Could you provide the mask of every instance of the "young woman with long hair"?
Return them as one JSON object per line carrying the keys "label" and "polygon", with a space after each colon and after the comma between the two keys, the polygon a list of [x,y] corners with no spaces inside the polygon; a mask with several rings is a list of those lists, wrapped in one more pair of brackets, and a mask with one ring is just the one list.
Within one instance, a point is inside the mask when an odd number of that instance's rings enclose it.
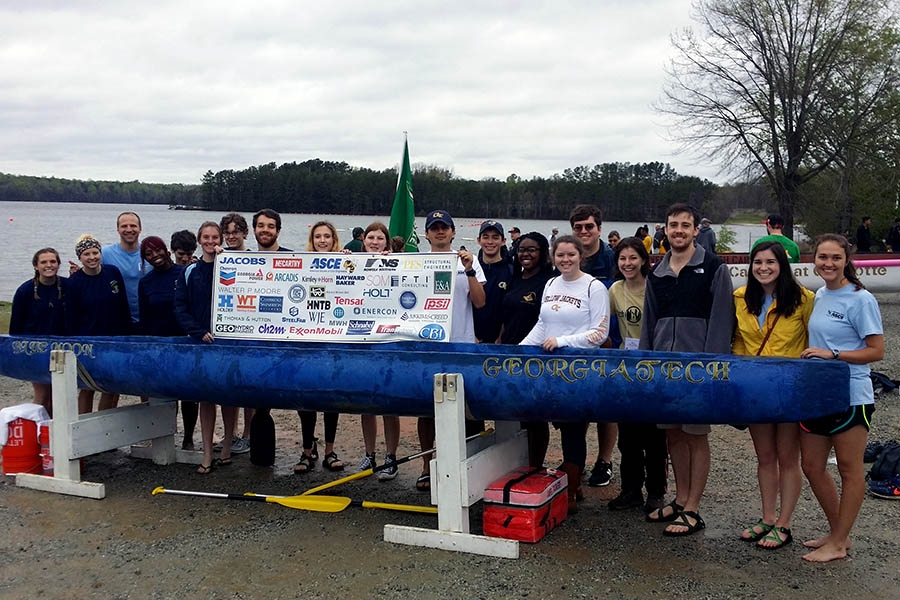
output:
{"label": "young woman with long hair", "polygon": [[[830,530],[828,535],[803,543],[813,550],[802,557],[805,561],[825,562],[846,557],[850,544],[850,533],[863,502],[865,491],[865,480],[863,459],[871,417],[874,410],[874,394],[867,364],[884,359],[883,327],[878,303],[859,281],[851,258],[849,242],[841,235],[825,234],[816,238],[814,254],[815,272],[825,281],[825,286],[816,292],[814,306],[809,325],[809,347],[802,351],[801,357],[845,361],[850,367],[850,406],[839,414],[801,421],[801,457],[803,471],[827,518]],[[833,479],[826,469],[827,461],[833,447],[841,479],[840,496]]]}
{"label": "young woman with long hair", "polygon": [[[747,284],[734,291],[736,326],[732,348],[733,354],[797,358],[808,345],[808,326],[813,307],[814,294],[799,284],[794,277],[784,248],[779,242],[769,241],[755,245],[750,254],[750,268]],[[757,456],[757,473],[763,514],[759,520],[742,531],[740,539],[766,549],[778,549],[792,541],[791,519],[801,491],[800,449],[800,429],[796,423],[767,423],[748,426]]]}

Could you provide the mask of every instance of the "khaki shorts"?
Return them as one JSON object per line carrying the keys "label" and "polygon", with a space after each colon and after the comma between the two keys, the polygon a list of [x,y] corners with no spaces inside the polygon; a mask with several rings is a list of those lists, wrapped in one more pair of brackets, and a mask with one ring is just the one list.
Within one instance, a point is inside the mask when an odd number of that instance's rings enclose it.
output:
{"label": "khaki shorts", "polygon": [[661,429],[680,429],[684,432],[693,435],[705,435],[711,433],[711,425],[707,424],[658,424],[657,427]]}

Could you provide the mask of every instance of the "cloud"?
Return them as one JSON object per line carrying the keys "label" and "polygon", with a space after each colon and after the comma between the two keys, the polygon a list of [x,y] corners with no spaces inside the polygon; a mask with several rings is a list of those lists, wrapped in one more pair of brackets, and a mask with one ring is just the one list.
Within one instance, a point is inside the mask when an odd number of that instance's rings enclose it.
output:
{"label": "cloud", "polygon": [[205,171],[320,157],[375,169],[391,168],[398,162],[403,131],[408,131],[413,162],[444,166],[463,178],[548,176],[571,166],[609,162],[669,161],[679,172],[714,178],[715,169],[692,164],[691,157],[678,156],[650,105],[659,97],[671,31],[689,22],[689,0],[652,0],[629,2],[419,2],[361,3],[338,0],[325,3],[262,2],[34,2],[0,6],[5,35],[0,41],[0,110],[0,164],[5,172],[64,177],[197,183]]}

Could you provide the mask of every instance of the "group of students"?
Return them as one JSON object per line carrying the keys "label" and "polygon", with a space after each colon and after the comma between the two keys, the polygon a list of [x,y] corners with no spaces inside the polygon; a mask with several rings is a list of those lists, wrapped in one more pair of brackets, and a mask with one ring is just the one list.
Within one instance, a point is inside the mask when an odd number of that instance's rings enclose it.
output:
{"label": "group of students", "polygon": [[[510,262],[498,250],[505,242],[503,226],[492,219],[481,224],[478,256],[459,250],[450,341],[536,345],[551,353],[559,347],[643,349],[843,360],[851,365],[851,406],[844,412],[799,423],[750,425],[757,456],[762,516],[740,534],[740,539],[774,550],[792,541],[791,516],[800,494],[802,469],[829,522],[829,535],[803,543],[812,550],[803,558],[823,562],[846,556],[850,532],[864,497],[863,454],[874,401],[867,363],[882,359],[884,347],[879,307],[857,278],[846,238],[828,233],[814,240],[815,270],[826,284],[814,295],[793,278],[784,245],[768,239],[752,247],[748,283],[734,292],[727,268],[718,257],[696,244],[699,216],[692,206],[677,203],[667,210],[665,232],[670,250],[652,270],[645,236],[617,239],[615,249],[599,240],[602,222],[600,208],[581,204],[569,215],[574,235],[559,235],[551,244],[540,232],[521,234]],[[74,248],[82,265],[67,279],[59,276],[60,256],[48,247],[34,254],[35,276],[16,290],[10,334],[77,335],[189,335],[203,344],[215,341],[210,328],[214,257],[224,250],[242,250],[250,229],[241,214],[229,213],[218,223],[205,221],[196,233],[202,255],[193,260],[193,248],[175,248],[177,264],[160,238],[151,236],[140,242],[136,263],[119,260],[126,270],[138,272],[134,311],[129,308],[128,280],[106,257],[137,243],[141,222],[135,213],[123,213],[117,222],[121,243],[103,249],[95,238],[83,235]],[[706,527],[698,511],[710,468],[709,425],[685,424],[598,423],[601,449],[594,471],[611,469],[610,454],[617,437],[621,458],[621,493],[608,504],[611,510],[643,507],[648,521],[666,523],[665,535],[688,536]],[[565,470],[569,476],[569,505],[573,513],[584,496],[580,486],[586,463],[588,423],[558,423]],[[202,475],[230,462],[232,445],[245,437],[234,435],[237,409],[222,407],[225,430],[220,457],[212,458],[216,405],[201,402],[199,411],[204,458],[197,470]],[[253,215],[253,231],[260,251],[291,251],[278,244],[282,221],[277,212],[265,208]],[[433,251],[451,252],[456,229],[448,212],[436,209],[427,215],[425,233]],[[303,451],[294,472],[308,473],[318,461],[315,412],[300,411]],[[383,416],[386,458],[378,478],[394,479],[400,432],[399,417]],[[344,253],[333,224],[322,220],[311,226],[306,251]],[[529,461],[536,467],[544,464],[550,437],[549,423],[523,422],[529,436]],[[390,253],[393,243],[386,225],[375,221],[362,232],[362,252]],[[325,413],[324,467],[337,471],[345,467],[334,450],[338,413]],[[376,468],[377,416],[362,416],[365,453],[359,468]],[[417,426],[422,449],[434,447],[434,421],[423,417]],[[840,495],[825,465],[833,447],[842,482]],[[50,409],[50,386],[35,383],[35,400]],[[675,475],[676,496],[665,504],[669,460]],[[422,491],[431,488],[428,458],[415,486]],[[114,398],[101,398],[100,409],[115,406]],[[193,439],[186,420],[185,443]],[[79,407],[90,411],[90,396]]]}

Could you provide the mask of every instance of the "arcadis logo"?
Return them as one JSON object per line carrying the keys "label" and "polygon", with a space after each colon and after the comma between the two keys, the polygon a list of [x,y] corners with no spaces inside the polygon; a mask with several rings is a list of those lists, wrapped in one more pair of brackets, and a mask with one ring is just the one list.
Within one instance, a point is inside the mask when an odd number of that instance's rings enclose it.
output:
{"label": "arcadis logo", "polygon": [[264,257],[237,257],[224,255],[226,256],[220,256],[220,264],[225,265],[248,265],[265,266],[267,259]]}
{"label": "arcadis logo", "polygon": [[273,268],[280,269],[302,269],[302,258],[273,258]]}
{"label": "arcadis logo", "polygon": [[230,286],[236,283],[236,269],[231,269],[229,270],[221,270],[220,272],[219,281],[221,285],[226,286]]}

